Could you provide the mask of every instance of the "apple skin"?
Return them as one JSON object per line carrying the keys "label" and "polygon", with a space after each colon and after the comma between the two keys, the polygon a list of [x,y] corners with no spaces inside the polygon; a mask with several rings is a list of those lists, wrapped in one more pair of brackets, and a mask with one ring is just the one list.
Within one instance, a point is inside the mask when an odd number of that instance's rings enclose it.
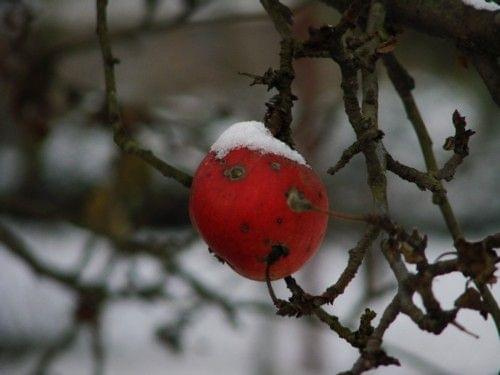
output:
{"label": "apple skin", "polygon": [[317,211],[294,212],[287,204],[287,193],[295,187],[313,206],[322,210],[328,210],[328,198],[324,185],[311,168],[279,155],[261,152],[244,148],[232,149],[225,157],[218,159],[212,151],[205,157],[196,171],[190,193],[189,214],[192,222],[208,245],[212,252],[226,262],[239,274],[250,279],[264,281],[266,277],[266,257],[275,245],[285,246],[289,254],[280,258],[270,266],[270,279],[274,280],[286,277],[297,271],[315,254],[321,243],[327,228],[328,215]]}

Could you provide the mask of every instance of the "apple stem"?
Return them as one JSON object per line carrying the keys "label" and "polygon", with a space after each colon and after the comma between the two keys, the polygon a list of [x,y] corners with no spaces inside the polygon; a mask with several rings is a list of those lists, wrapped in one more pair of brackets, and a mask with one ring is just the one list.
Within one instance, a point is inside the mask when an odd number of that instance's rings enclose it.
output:
{"label": "apple stem", "polygon": [[279,300],[276,295],[271,284],[270,275],[270,271],[271,263],[267,263],[266,265],[265,276],[265,280],[268,291],[271,298],[275,306],[278,306],[279,302]]}
{"label": "apple stem", "polygon": [[287,247],[283,245],[279,244],[280,245],[273,245],[270,252],[265,258],[266,267],[265,272],[265,279],[269,294],[275,306],[279,306],[280,301],[275,294],[271,284],[270,275],[270,269],[273,264],[277,262],[280,258],[288,256],[289,251]]}
{"label": "apple stem", "polygon": [[347,213],[338,211],[328,210],[323,210],[313,206],[311,209],[312,210],[325,214],[337,219],[349,221],[366,222],[364,223],[374,224],[376,220],[373,219],[375,218],[371,215],[363,215]]}
{"label": "apple stem", "polygon": [[334,218],[348,221],[352,221],[363,222],[376,225],[379,224],[376,216],[368,214],[369,215],[363,215],[353,214],[336,211],[328,210],[324,210],[314,206],[307,198],[305,198],[304,194],[294,187],[292,187],[287,193],[287,203],[291,210],[295,212],[301,212],[314,211],[329,215]]}

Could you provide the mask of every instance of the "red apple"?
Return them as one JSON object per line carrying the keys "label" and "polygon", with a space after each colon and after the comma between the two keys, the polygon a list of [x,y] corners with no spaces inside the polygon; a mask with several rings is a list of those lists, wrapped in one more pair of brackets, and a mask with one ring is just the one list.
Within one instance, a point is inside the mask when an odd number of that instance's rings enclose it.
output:
{"label": "red apple", "polygon": [[[278,247],[286,254],[271,265],[269,271],[270,279],[279,279],[292,274],[302,267],[315,253],[320,245],[326,230],[328,215],[318,210],[328,210],[328,198],[324,185],[309,166],[305,164],[298,153],[290,149],[282,142],[273,138],[260,123],[249,122],[237,124],[241,129],[241,124],[256,126],[260,135],[256,137],[247,136],[249,128],[244,128],[247,134],[238,134],[239,141],[232,136],[230,142],[223,141],[206,156],[196,171],[190,193],[189,212],[192,223],[198,230],[213,253],[225,261],[238,273],[253,280],[266,280],[266,258],[274,248]],[[298,211],[291,208],[287,201],[288,194],[292,191],[297,192],[317,210]]]}

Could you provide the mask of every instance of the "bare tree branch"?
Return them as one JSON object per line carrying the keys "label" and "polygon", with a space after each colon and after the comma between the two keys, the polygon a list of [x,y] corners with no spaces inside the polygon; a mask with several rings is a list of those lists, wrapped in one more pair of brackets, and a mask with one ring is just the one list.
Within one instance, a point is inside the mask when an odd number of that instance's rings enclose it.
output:
{"label": "bare tree branch", "polygon": [[[459,45],[464,45],[479,51],[491,53],[497,56],[500,55],[500,43],[498,43],[498,35],[499,25],[495,18],[498,12],[478,9],[459,0],[414,1],[410,0],[389,0],[384,2],[387,10],[387,17],[389,21],[404,26],[409,27],[421,32],[440,37],[451,39]],[[333,7],[341,12],[345,11],[350,4],[350,0],[320,0],[324,3]]]}
{"label": "bare tree branch", "polygon": [[469,53],[466,51],[474,66],[480,75],[488,89],[492,98],[497,105],[500,106],[500,65],[498,62],[498,55],[495,57],[492,53],[475,52]]}
{"label": "bare tree branch", "polygon": [[327,288],[319,300],[322,303],[328,303],[332,304],[339,295],[343,294],[348,285],[354,278],[364,258],[367,251],[379,235],[380,229],[374,226],[370,226],[355,247],[349,250],[349,257],[347,265],[335,284]]}
{"label": "bare tree branch", "polygon": [[426,189],[436,193],[444,193],[446,192],[443,187],[439,182],[440,181],[428,173],[422,172],[416,169],[405,165],[393,159],[393,158],[390,154],[386,153],[387,169],[397,175],[403,179],[416,184],[420,189],[424,190]]}
{"label": "bare tree branch", "polygon": [[[426,126],[421,116],[411,91],[414,87],[414,82],[410,75],[398,61],[393,54],[384,55],[384,62],[388,72],[389,77],[402,100],[408,117],[415,130],[420,144],[427,168],[428,172],[435,175],[439,171],[432,147],[432,142],[427,130]],[[443,217],[452,236],[455,244],[462,242],[464,237],[463,233],[457,220],[447,197],[445,193],[435,193],[433,197],[433,202],[439,206]],[[500,307],[486,285],[479,283],[475,279],[475,284],[482,296],[492,316],[498,331],[500,335]]]}
{"label": "bare tree branch", "polygon": [[379,130],[374,132],[372,131],[366,132],[361,138],[357,140],[350,146],[344,151],[339,161],[333,166],[328,169],[327,173],[333,175],[348,164],[353,157],[359,153],[363,152],[366,148],[372,141],[381,139],[383,136],[383,132]]}
{"label": "bare tree branch", "polygon": [[118,61],[112,53],[108,32],[106,8],[107,8],[107,0],[97,0],[97,32],[103,60],[104,70],[107,115],[109,124],[111,125],[113,130],[115,143],[119,146],[122,151],[136,156],[140,158],[159,172],[166,177],[173,178],[184,186],[189,188],[192,182],[192,177],[184,172],[168,164],[160,159],[149,150],[141,148],[128,134],[122,123],[119,106],[117,98],[116,82],[114,68]]}
{"label": "bare tree branch", "polygon": [[274,136],[291,146],[293,149],[294,145],[290,128],[292,120],[292,113],[293,101],[297,99],[293,93],[291,87],[295,74],[293,66],[294,47],[295,49],[294,41],[291,35],[292,13],[289,8],[280,3],[278,0],[261,0],[262,4],[272,21],[276,29],[282,38],[280,45],[280,61],[279,70],[275,71],[275,78],[272,82],[271,87],[277,88],[278,92],[266,105],[267,109],[264,122]]}
{"label": "bare tree branch", "polygon": [[[477,9],[459,0],[413,1],[388,0],[384,2],[387,12],[387,18],[390,23],[412,28],[420,32],[452,40],[461,49],[465,50],[472,60],[490,92],[494,101],[500,106],[498,94],[498,65],[494,60],[500,56],[500,44],[497,37],[500,32],[500,24],[498,20],[498,11],[492,11]],[[343,0],[320,0],[342,12],[346,11],[351,1]]]}
{"label": "bare tree branch", "polygon": [[[403,103],[408,118],[416,133],[423,155],[428,173],[433,175],[439,170],[432,146],[433,144],[424,122],[411,91],[412,91],[415,85],[413,79],[406,70],[399,62],[393,54],[387,54],[383,56],[383,61],[388,73],[389,77],[400,97]],[[455,240],[462,237],[462,231],[444,191],[445,189],[439,181],[441,192],[433,194],[433,202],[438,205],[449,230]]]}

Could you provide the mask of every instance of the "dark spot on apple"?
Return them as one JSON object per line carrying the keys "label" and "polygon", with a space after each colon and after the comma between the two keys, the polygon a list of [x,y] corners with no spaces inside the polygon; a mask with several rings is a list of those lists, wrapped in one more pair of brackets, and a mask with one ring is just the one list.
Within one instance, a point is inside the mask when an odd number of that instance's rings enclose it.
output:
{"label": "dark spot on apple", "polygon": [[209,247],[208,249],[209,253],[213,255],[220,263],[225,264],[226,262],[223,258],[214,253],[214,251]]}
{"label": "dark spot on apple", "polygon": [[271,169],[272,169],[276,171],[278,171],[282,168],[281,167],[280,163],[276,162],[272,162],[270,163]]}
{"label": "dark spot on apple", "polygon": [[288,256],[289,252],[290,252],[287,246],[283,244],[279,243],[271,246],[271,250],[269,253],[264,259],[265,262],[270,265],[274,263],[280,259],[280,258]]}
{"label": "dark spot on apple", "polygon": [[276,217],[276,223],[278,224],[282,224],[283,222],[283,218],[282,217],[278,217],[277,219]]}
{"label": "dark spot on apple", "polygon": [[240,180],[244,178],[246,174],[246,171],[244,166],[240,165],[235,165],[224,170],[223,175],[233,181]]}
{"label": "dark spot on apple", "polygon": [[319,192],[317,194],[318,198],[322,198],[323,194],[321,191],[317,191]]}
{"label": "dark spot on apple", "polygon": [[242,223],[240,226],[240,231],[244,233],[248,233],[250,229],[250,227],[248,223]]}

